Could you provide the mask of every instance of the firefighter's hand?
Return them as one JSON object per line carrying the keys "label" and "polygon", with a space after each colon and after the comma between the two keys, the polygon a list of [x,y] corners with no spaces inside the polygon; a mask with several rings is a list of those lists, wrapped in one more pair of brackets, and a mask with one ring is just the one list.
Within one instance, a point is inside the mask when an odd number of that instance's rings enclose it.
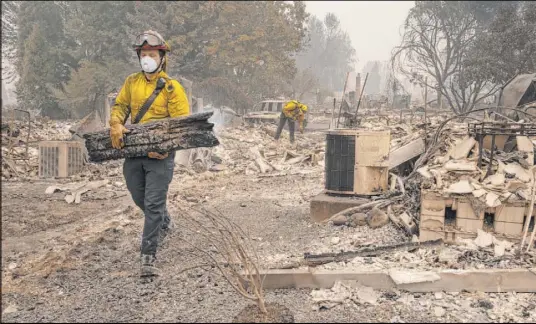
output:
{"label": "firefighter's hand", "polygon": [[148,155],[149,158],[162,160],[163,159],[167,158],[169,154],[168,153],[160,154],[156,152],[149,152]]}
{"label": "firefighter's hand", "polygon": [[112,125],[110,129],[110,135],[112,143],[112,146],[117,149],[121,149],[124,145],[124,142],[123,137],[125,133],[129,133],[130,131],[123,125],[119,123]]}

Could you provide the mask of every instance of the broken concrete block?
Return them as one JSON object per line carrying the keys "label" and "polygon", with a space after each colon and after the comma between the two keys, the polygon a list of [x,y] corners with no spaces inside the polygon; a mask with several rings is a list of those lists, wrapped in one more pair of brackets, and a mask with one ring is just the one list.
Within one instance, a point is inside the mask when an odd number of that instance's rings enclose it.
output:
{"label": "broken concrete block", "polygon": [[487,183],[491,183],[494,186],[501,186],[503,185],[505,181],[505,177],[504,174],[500,173],[497,173],[487,178]]}
{"label": "broken concrete block", "polygon": [[480,229],[477,229],[477,236],[474,241],[475,244],[479,247],[484,248],[489,246],[493,244],[493,235],[484,231]]}
{"label": "broken concrete block", "polygon": [[368,202],[371,202],[367,199],[350,199],[343,197],[332,196],[325,193],[321,193],[316,196],[311,198],[310,207],[310,211],[311,217],[314,222],[322,222],[326,221],[331,217],[340,212],[352,207],[356,207]]}
{"label": "broken concrete block", "polygon": [[527,187],[527,186],[524,182],[518,181],[509,181],[506,185],[505,189],[512,193],[513,193],[517,192],[520,189],[526,189]]}
{"label": "broken concrete block", "polygon": [[478,190],[474,190],[472,193],[474,197],[479,198],[487,194],[487,191],[484,189],[480,189]]}
{"label": "broken concrete block", "polygon": [[346,216],[342,215],[338,215],[331,219],[333,225],[337,226],[341,226],[346,224],[347,223],[347,219]]}
{"label": "broken concrete block", "polygon": [[392,169],[420,155],[425,152],[425,144],[424,139],[418,138],[407,144],[397,149],[396,149],[389,153],[389,169]]}
{"label": "broken concrete block", "polygon": [[510,164],[506,164],[504,168],[504,172],[508,174],[512,174],[514,175],[520,180],[524,182],[530,182],[532,178],[532,177],[529,171],[520,166],[520,165],[516,163],[512,163]]}
{"label": "broken concrete block", "polygon": [[468,180],[461,180],[460,182],[454,183],[450,185],[446,192],[450,193],[461,194],[472,193],[474,189],[472,185],[470,184]]}
{"label": "broken concrete block", "polygon": [[492,192],[488,192],[486,196],[486,204],[488,207],[493,208],[500,206],[502,204],[500,200],[498,195]]}
{"label": "broken concrete block", "polygon": [[416,229],[416,225],[413,221],[413,219],[406,213],[400,214],[398,218],[401,220],[402,224],[406,230],[410,235],[414,235],[412,234],[415,233]]}
{"label": "broken concrete block", "polygon": [[367,225],[367,215],[364,213],[356,213],[352,215],[351,215],[349,219],[349,223],[351,227],[363,226]]}
{"label": "broken concrete block", "polygon": [[389,275],[396,285],[400,285],[407,284],[425,282],[434,282],[440,280],[441,278],[437,273],[433,272],[424,271],[400,270],[390,270]]}
{"label": "broken concrete block", "polygon": [[450,157],[451,157],[456,160],[459,159],[463,159],[467,157],[470,152],[477,142],[474,138],[470,137],[467,137],[464,139],[459,143],[457,145],[453,147],[449,153]]}
{"label": "broken concrete block", "polygon": [[374,228],[372,229],[379,228],[385,225],[389,222],[389,218],[387,214],[384,212],[380,210],[375,207],[369,213],[366,220],[369,227]]}
{"label": "broken concrete block", "polygon": [[454,161],[452,160],[445,163],[444,168],[449,171],[477,171],[477,166],[475,162],[465,161]]}

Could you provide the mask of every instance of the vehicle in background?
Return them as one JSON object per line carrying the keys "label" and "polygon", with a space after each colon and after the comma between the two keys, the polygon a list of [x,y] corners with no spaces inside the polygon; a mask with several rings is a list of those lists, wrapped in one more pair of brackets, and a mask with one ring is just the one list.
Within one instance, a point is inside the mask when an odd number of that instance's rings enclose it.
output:
{"label": "vehicle in background", "polygon": [[[291,99],[285,100],[277,99],[275,100],[265,100],[258,103],[253,106],[253,110],[247,114],[243,117],[244,121],[252,124],[269,123],[278,124],[281,112],[284,106]],[[308,118],[309,113],[305,113],[304,128],[307,126]]]}

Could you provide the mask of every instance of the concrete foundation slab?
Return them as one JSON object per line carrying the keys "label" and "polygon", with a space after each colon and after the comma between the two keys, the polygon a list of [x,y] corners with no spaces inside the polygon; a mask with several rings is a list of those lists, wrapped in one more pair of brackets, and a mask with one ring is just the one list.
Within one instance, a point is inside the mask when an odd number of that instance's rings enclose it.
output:
{"label": "concrete foundation slab", "polygon": [[335,214],[344,210],[348,208],[359,206],[370,201],[363,198],[348,196],[345,197],[329,195],[325,193],[321,193],[311,199],[310,207],[311,213],[311,217],[314,222],[321,222],[329,218]]}
{"label": "concrete foundation slab", "polygon": [[[291,269],[279,270],[275,269],[261,271],[261,276],[264,276],[263,287],[267,289],[306,288],[317,289],[322,288],[327,289],[332,288],[336,281],[347,280],[354,280],[365,286],[385,290],[396,288],[411,292],[436,292],[440,291],[453,292],[469,291],[492,292],[505,292],[536,293],[536,275],[532,269],[496,269],[474,270],[447,270],[434,272],[439,276],[439,280],[424,282],[415,282],[407,284],[396,284],[387,271],[361,272],[346,270],[333,270]],[[416,276],[419,271],[415,270]]]}

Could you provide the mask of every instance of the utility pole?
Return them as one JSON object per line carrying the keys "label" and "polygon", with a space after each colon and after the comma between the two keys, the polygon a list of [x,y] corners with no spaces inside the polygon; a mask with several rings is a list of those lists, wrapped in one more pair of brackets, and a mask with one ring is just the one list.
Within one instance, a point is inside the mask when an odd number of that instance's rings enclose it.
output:
{"label": "utility pole", "polygon": [[425,85],[424,104],[424,110],[425,136],[425,140],[424,138],[425,144],[425,150],[427,150],[427,91],[428,88],[427,83],[427,77],[425,77]]}

